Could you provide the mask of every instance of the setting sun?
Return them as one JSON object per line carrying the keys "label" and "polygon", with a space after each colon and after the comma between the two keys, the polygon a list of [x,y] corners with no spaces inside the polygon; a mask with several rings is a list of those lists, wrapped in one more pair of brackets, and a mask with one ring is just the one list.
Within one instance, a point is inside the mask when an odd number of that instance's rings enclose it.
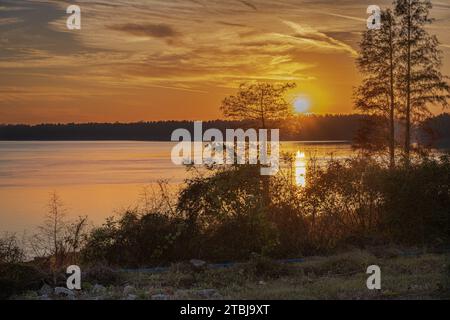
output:
{"label": "setting sun", "polygon": [[306,95],[302,95],[295,98],[294,102],[294,106],[295,112],[300,113],[306,113],[309,111],[311,103],[309,97],[305,96]]}

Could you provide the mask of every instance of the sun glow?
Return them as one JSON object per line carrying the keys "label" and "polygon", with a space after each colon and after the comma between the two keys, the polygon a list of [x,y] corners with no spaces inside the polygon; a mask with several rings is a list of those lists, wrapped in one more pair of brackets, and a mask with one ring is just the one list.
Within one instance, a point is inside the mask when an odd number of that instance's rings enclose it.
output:
{"label": "sun glow", "polygon": [[306,113],[309,111],[311,103],[309,97],[308,97],[304,95],[299,95],[301,96],[296,97],[294,101],[294,106],[295,112],[300,113],[298,114]]}

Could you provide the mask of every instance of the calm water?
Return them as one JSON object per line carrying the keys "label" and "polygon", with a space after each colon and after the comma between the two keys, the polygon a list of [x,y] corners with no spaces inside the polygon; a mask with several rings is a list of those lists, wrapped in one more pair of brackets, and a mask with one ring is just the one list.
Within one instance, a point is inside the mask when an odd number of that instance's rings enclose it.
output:
{"label": "calm water", "polygon": [[[46,205],[51,192],[56,191],[63,200],[69,217],[87,215],[93,223],[100,224],[107,217],[122,209],[135,206],[138,202],[144,187],[153,184],[159,179],[168,179],[173,186],[181,184],[188,175],[183,167],[173,165],[170,158],[173,142],[144,142],[124,141],[92,142],[0,142],[0,231],[20,232],[24,230],[31,230],[42,222],[42,218],[46,211]],[[296,164],[297,183],[302,185],[306,163],[311,156],[320,161],[327,159],[332,155],[336,158],[348,157],[351,153],[350,145],[338,143],[318,143],[284,142],[280,150],[297,153]]]}

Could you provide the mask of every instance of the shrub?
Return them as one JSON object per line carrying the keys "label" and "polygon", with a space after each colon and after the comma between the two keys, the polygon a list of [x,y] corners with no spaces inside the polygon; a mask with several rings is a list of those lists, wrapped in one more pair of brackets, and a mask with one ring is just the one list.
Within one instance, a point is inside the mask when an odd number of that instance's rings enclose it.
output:
{"label": "shrub", "polygon": [[364,273],[369,265],[376,261],[375,257],[363,251],[355,250],[357,251],[350,252],[343,254],[339,254],[306,263],[300,266],[301,270],[307,274],[314,274],[315,276],[332,275],[351,275],[355,273]]}
{"label": "shrub", "polygon": [[288,274],[289,270],[287,266],[281,263],[267,257],[260,255],[256,254],[252,254],[249,261],[242,266],[244,273],[252,278],[267,278],[265,279],[274,278],[278,278]]}
{"label": "shrub", "polygon": [[17,239],[16,235],[12,234],[6,234],[4,237],[0,238],[0,263],[16,263],[20,262],[24,259],[25,255],[23,250],[19,243],[18,239]]}
{"label": "shrub", "polygon": [[448,245],[450,241],[450,161],[448,156],[443,156],[439,160],[426,158],[412,166],[399,167],[383,176],[380,188],[383,195],[382,212],[380,227],[384,230],[384,235],[394,241],[408,244],[435,245]]}
{"label": "shrub", "polygon": [[112,265],[135,267],[143,266],[170,261],[178,257],[174,252],[182,252],[174,247],[180,242],[176,242],[183,230],[183,222],[179,219],[169,217],[169,216],[157,213],[152,213],[141,215],[135,212],[130,211],[123,214],[118,221],[110,219],[101,227],[93,230],[83,251],[83,261],[86,263],[106,263]]}
{"label": "shrub", "polygon": [[198,175],[186,181],[186,186],[179,194],[176,210],[140,214],[133,211],[127,212],[117,220],[110,219],[101,227],[92,232],[83,253],[86,262],[135,267],[188,260],[194,257],[211,261],[246,260],[252,252],[274,258],[290,258],[316,254],[327,254],[339,248],[355,247],[359,248],[383,246],[387,244],[444,246],[450,244],[450,165],[449,156],[438,159],[425,157],[414,162],[391,169],[378,159],[363,157],[340,161],[334,160],[308,174],[306,187],[300,188],[282,174],[270,178],[270,202],[266,203],[263,197],[263,185],[258,166],[247,165],[226,167],[216,167],[204,175]]}
{"label": "shrub", "polygon": [[82,277],[82,282],[87,282],[93,284],[101,284],[105,286],[111,285],[115,285],[120,284],[123,280],[122,275],[118,271],[104,265],[95,265],[89,267],[83,272]]}
{"label": "shrub", "polygon": [[33,266],[24,264],[7,263],[5,264],[0,264],[0,299],[6,299],[15,294],[19,294],[28,290],[39,290],[41,287],[49,277],[48,275]]}

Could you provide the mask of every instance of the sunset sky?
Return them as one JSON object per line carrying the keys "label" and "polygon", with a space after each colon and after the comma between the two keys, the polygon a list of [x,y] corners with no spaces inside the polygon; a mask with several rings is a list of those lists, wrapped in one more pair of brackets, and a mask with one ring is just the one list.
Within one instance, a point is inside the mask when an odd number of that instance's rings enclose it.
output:
{"label": "sunset sky", "polygon": [[[366,28],[366,8],[371,4],[377,4],[383,8],[390,5],[391,1],[323,0],[125,0],[60,1],[41,0],[0,0],[0,123],[83,122],[100,122],[175,119],[203,120],[220,118],[220,102],[226,96],[234,92],[239,83],[252,80],[295,81],[299,86],[288,95],[300,111],[318,113],[352,113],[352,88],[360,82],[354,63],[361,32]],[[443,74],[450,75],[450,0],[434,1],[432,16],[437,20],[429,29],[439,37],[444,55]],[[66,27],[66,8],[71,4],[80,5],[82,12],[82,29],[69,31]]]}

